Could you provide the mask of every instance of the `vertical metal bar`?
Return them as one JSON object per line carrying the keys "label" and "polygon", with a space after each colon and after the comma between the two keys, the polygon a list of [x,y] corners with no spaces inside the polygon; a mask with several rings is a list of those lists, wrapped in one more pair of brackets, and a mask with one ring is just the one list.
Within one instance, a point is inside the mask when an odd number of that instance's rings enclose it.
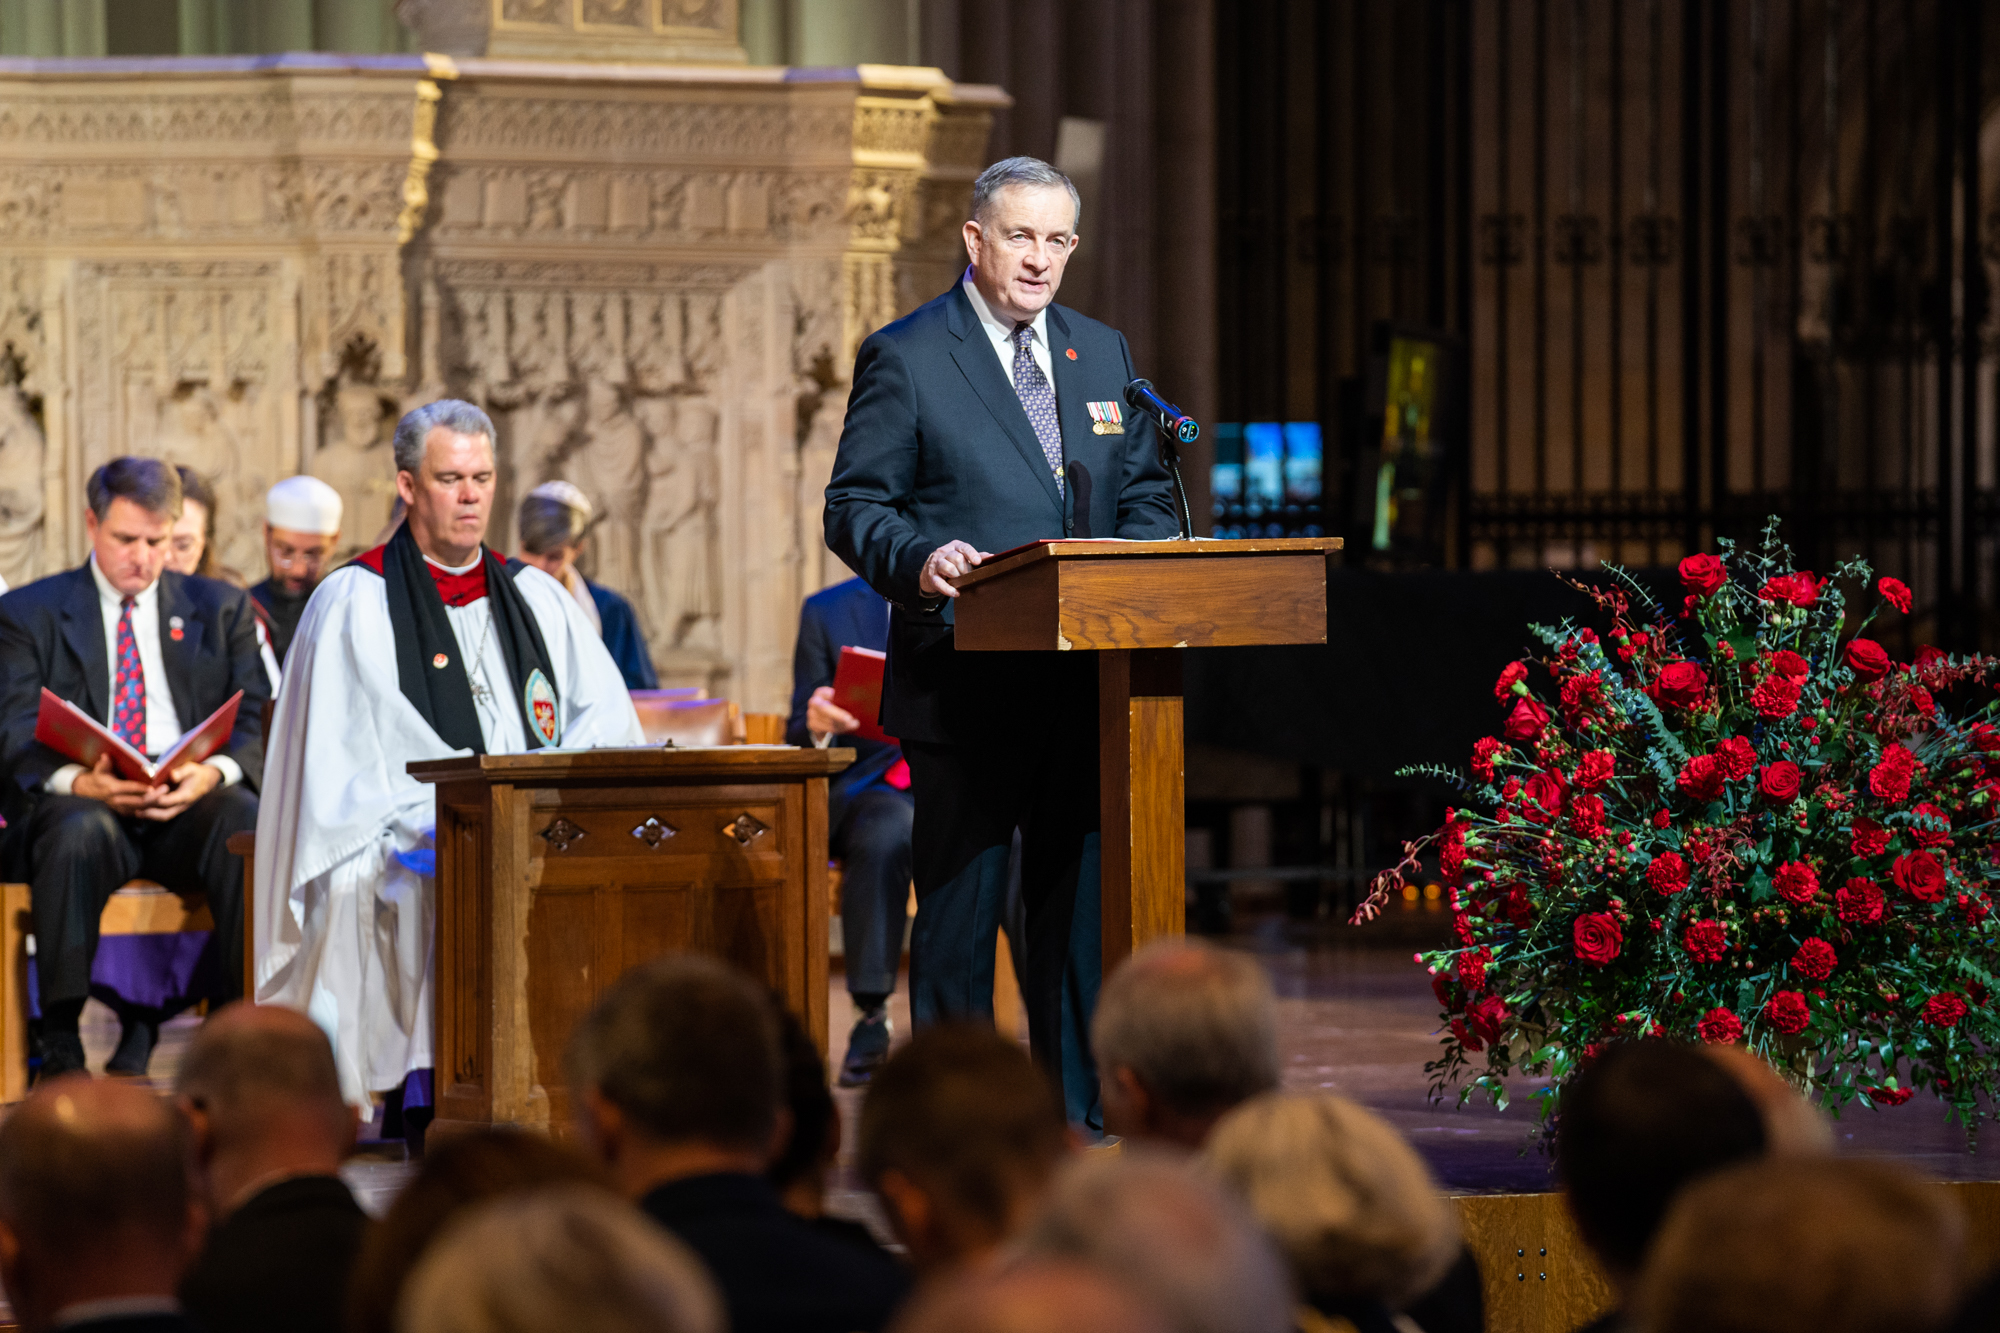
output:
{"label": "vertical metal bar", "polygon": [[1457,195],[1455,213],[1457,328],[1465,352],[1462,364],[1454,368],[1463,391],[1457,400],[1468,405],[1456,425],[1459,447],[1460,502],[1457,513],[1459,559],[1463,568],[1471,568],[1471,517],[1472,479],[1469,396],[1476,332],[1473,321],[1473,232],[1475,213],[1472,174],[1472,68],[1473,12],[1470,0],[1459,0],[1453,29],[1456,34],[1456,68],[1450,86],[1454,91]]}
{"label": "vertical metal bar", "polygon": [[1584,169],[1584,0],[1570,0],[1568,56],[1568,207],[1572,232],[1570,239],[1570,379],[1571,487],[1579,516],[1587,510],[1584,441],[1585,332]]}
{"label": "vertical metal bar", "polygon": [[1701,292],[1702,228],[1696,225],[1701,206],[1703,39],[1703,7],[1700,0],[1684,0],[1681,11],[1680,156],[1681,283],[1680,287],[1682,475],[1684,515],[1683,551],[1694,552],[1702,548],[1702,440]]}
{"label": "vertical metal bar", "polygon": [[1917,230],[1915,174],[1918,66],[1916,17],[1906,5],[1900,8],[1903,20],[1902,61],[1898,85],[1901,234],[1895,239],[1900,252],[1897,265],[1901,371],[1900,421],[1902,430],[1905,516],[1901,524],[1904,540],[1902,567],[1915,573],[1917,543],[1918,451],[1915,353],[1922,333],[1918,321],[1918,275],[1916,269]]}
{"label": "vertical metal bar", "polygon": [[1817,475],[1820,438],[1826,423],[1800,419],[1798,386],[1801,374],[1812,374],[1811,358],[1804,357],[1798,330],[1802,310],[1804,245],[1800,244],[1805,223],[1800,162],[1803,153],[1801,99],[1803,87],[1802,0],[1791,0],[1788,18],[1786,76],[1779,89],[1786,109],[1786,142],[1784,146],[1786,185],[1786,213],[1782,233],[1788,256],[1784,301],[1787,405],[1785,438],[1787,486],[1792,498],[1794,550],[1817,561]]}
{"label": "vertical metal bar", "polygon": [[[1546,94],[1547,0],[1534,0],[1532,89],[1531,94],[1532,139],[1533,285],[1534,368],[1533,389],[1533,430],[1535,493],[1538,508],[1548,504],[1547,475],[1547,306],[1546,275],[1547,99]],[[1545,548],[1547,533],[1537,530],[1537,559]]]}
{"label": "vertical metal bar", "polygon": [[1957,537],[1953,491],[1954,436],[1952,271],[1954,260],[1954,160],[1958,149],[1956,117],[1964,113],[1956,97],[1954,0],[1943,0],[1934,16],[1936,48],[1931,83],[1937,99],[1937,131],[1933,205],[1935,226],[1934,311],[1936,451],[1936,519],[1937,641],[1947,648],[1956,644],[1959,607],[1955,582],[1954,542]]}
{"label": "vertical metal bar", "polygon": [[1709,108],[1706,155],[1709,172],[1709,217],[1708,404],[1709,410],[1708,467],[1712,524],[1719,528],[1725,521],[1729,497],[1728,449],[1729,437],[1729,304],[1730,130],[1729,0],[1711,0],[1709,55]]}
{"label": "vertical metal bar", "polygon": [[1977,646],[1978,550],[1981,536],[1976,518],[1979,391],[1978,376],[1985,321],[1987,286],[1981,251],[1980,223],[1981,187],[1980,138],[1982,102],[1983,4],[1978,0],[1958,0],[1954,49],[1962,69],[1962,84],[1958,96],[1959,163],[1962,175],[1957,193],[1961,211],[1959,223],[1959,287],[1961,302],[1959,327],[1958,498],[1956,521],[1959,563],[1959,622],[1957,647],[1969,651]]}
{"label": "vertical metal bar", "polygon": [[1768,489],[1766,446],[1766,351],[1764,333],[1769,320],[1769,296],[1764,251],[1768,213],[1766,170],[1769,151],[1767,106],[1768,68],[1767,0],[1750,0],[1748,45],[1750,84],[1748,91],[1750,155],[1748,167],[1750,270],[1749,394],[1752,468],[1751,488],[1760,498]]}
{"label": "vertical metal bar", "polygon": [[[1646,489],[1650,505],[1657,509],[1660,480],[1660,369],[1659,362],[1660,272],[1666,252],[1662,190],[1663,67],[1665,44],[1660,0],[1645,0],[1648,37],[1648,80],[1646,106],[1647,173],[1643,193],[1643,211],[1650,223],[1652,252],[1645,267],[1646,277],[1644,315],[1644,373],[1646,468]],[[1649,562],[1659,561],[1657,545],[1649,550]]]}
{"label": "vertical metal bar", "polygon": [[1496,543],[1496,566],[1509,567],[1508,516],[1511,512],[1511,338],[1509,302],[1512,266],[1508,261],[1512,222],[1511,165],[1512,101],[1512,59],[1511,0],[1495,0],[1493,12],[1496,30],[1495,95],[1494,99],[1496,204],[1488,243],[1493,250],[1494,314],[1494,355],[1496,478],[1496,512],[1500,515]]}
{"label": "vertical metal bar", "polygon": [[[1609,7],[1609,75],[1607,244],[1609,337],[1607,342],[1609,427],[1607,440],[1610,466],[1609,485],[1614,512],[1623,512],[1626,501],[1623,484],[1623,426],[1622,298],[1624,281],[1623,155],[1624,111],[1624,59],[1623,26],[1624,2],[1616,0]],[[1628,558],[1622,547],[1627,532],[1618,532],[1609,558],[1622,562]]]}
{"label": "vertical metal bar", "polygon": [[1866,0],[1863,23],[1866,36],[1861,48],[1865,65],[1861,81],[1859,111],[1861,140],[1856,182],[1856,232],[1853,246],[1855,277],[1849,293],[1854,305],[1854,328],[1862,330],[1860,380],[1863,419],[1860,452],[1863,465],[1862,487],[1869,502],[1864,504],[1864,551],[1875,561],[1877,472],[1877,445],[1881,335],[1876,321],[1880,318],[1872,282],[1857,279],[1872,272],[1878,260],[1878,223],[1883,193],[1878,171],[1875,117],[1881,46],[1878,0]]}
{"label": "vertical metal bar", "polygon": [[1358,458],[1362,441],[1346,438],[1347,422],[1337,419],[1338,387],[1342,373],[1337,350],[1336,320],[1338,308],[1332,240],[1335,170],[1333,145],[1336,128],[1335,100],[1336,90],[1333,23],[1329,5],[1321,4],[1313,9],[1315,141],[1314,224],[1311,236],[1315,294],[1314,323],[1318,372],[1315,398],[1323,445],[1321,512],[1323,531],[1341,532],[1354,511],[1348,485],[1353,468],[1332,466],[1333,460]]}
{"label": "vertical metal bar", "polygon": [[1290,3],[1273,6],[1270,47],[1265,53],[1265,70],[1271,86],[1272,128],[1271,144],[1272,174],[1267,240],[1272,261],[1274,315],[1273,402],[1269,404],[1278,422],[1291,417],[1291,322],[1292,288],[1289,277],[1291,225],[1290,190],[1290,154],[1291,140],[1288,41]]}
{"label": "vertical metal bar", "polygon": [[1446,265],[1447,156],[1448,38],[1445,0],[1429,0],[1426,28],[1426,95],[1423,99],[1427,141],[1424,215],[1417,222],[1423,233],[1425,261],[1423,278],[1425,322],[1432,328],[1442,328],[1446,321],[1445,269]]}

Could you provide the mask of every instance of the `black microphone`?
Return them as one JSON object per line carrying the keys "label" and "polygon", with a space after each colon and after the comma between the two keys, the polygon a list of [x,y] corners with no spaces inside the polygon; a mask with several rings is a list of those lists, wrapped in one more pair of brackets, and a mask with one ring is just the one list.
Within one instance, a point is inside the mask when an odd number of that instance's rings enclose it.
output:
{"label": "black microphone", "polygon": [[1152,418],[1166,435],[1184,444],[1193,442],[1199,437],[1200,427],[1195,420],[1162,398],[1149,380],[1139,378],[1129,382],[1124,391],[1125,401],[1134,409]]}

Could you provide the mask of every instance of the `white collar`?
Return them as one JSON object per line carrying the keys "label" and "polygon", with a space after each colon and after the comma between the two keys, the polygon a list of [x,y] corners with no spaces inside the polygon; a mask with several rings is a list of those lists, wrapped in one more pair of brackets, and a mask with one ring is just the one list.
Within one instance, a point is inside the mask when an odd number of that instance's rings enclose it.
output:
{"label": "white collar", "polygon": [[444,564],[426,555],[422,556],[425,562],[446,573],[456,575],[461,575],[469,573],[483,562],[483,551],[476,555],[473,561],[461,567],[452,567]]}
{"label": "white collar", "polygon": [[[974,282],[972,267],[968,265],[962,277],[962,286],[968,297],[978,318],[992,336],[1002,342],[1011,342],[1015,332],[1015,325],[994,311]],[[1047,345],[1046,325],[1047,307],[1043,306],[1029,323],[1035,341]]]}
{"label": "white collar", "polygon": [[[115,588],[97,565],[93,552],[86,560],[102,601],[121,606],[125,595]],[[156,602],[160,581],[156,578],[147,588],[134,595],[135,604],[150,608]]]}

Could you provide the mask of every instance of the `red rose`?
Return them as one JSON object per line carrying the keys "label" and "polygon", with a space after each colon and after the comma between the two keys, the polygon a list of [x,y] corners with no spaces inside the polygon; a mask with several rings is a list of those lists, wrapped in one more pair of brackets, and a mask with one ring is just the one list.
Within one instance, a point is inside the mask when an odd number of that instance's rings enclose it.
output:
{"label": "red rose", "polygon": [[1922,851],[1904,854],[1893,864],[1892,877],[1897,885],[1919,901],[1934,903],[1942,900],[1946,887],[1945,871],[1929,853]]}
{"label": "red rose", "polygon": [[1739,780],[1747,776],[1756,766],[1756,757],[1754,749],[1747,738],[1740,736],[1733,736],[1722,742],[1714,752],[1730,780]]}
{"label": "red rose", "polygon": [[1488,736],[1476,740],[1470,767],[1475,775],[1488,782],[1494,781],[1495,776],[1495,758],[1509,749],[1507,745],[1496,738]]}
{"label": "red rose", "polygon": [[1679,853],[1670,851],[1656,855],[1646,870],[1647,884],[1655,891],[1666,896],[1672,896],[1686,889],[1689,882],[1689,871],[1686,861]]}
{"label": "red rose", "polygon": [[1779,896],[1796,905],[1803,905],[1812,901],[1819,888],[1819,882],[1815,871],[1810,865],[1802,862],[1788,862],[1779,866],[1772,878],[1774,887]]}
{"label": "red rose", "polygon": [[1763,795],[1774,802],[1789,803],[1798,796],[1802,783],[1802,772],[1797,765],[1789,761],[1781,761],[1767,766],[1760,777],[1759,788]]}
{"label": "red rose", "polygon": [[1441,1008],[1448,1012],[1458,1009],[1463,998],[1455,987],[1450,973],[1440,972],[1432,974],[1431,983],[1434,994]]}
{"label": "red rose", "polygon": [[1682,582],[1693,594],[1705,597],[1713,594],[1725,585],[1727,578],[1726,570],[1719,558],[1707,553],[1700,553],[1684,557],[1679,563],[1678,572]]}
{"label": "red rose", "polygon": [[1531,698],[1519,698],[1503,726],[1503,734],[1508,740],[1524,744],[1531,743],[1538,739],[1547,725],[1549,715],[1544,707]]}
{"label": "red rose", "polygon": [[1521,813],[1528,819],[1541,823],[1550,823],[1563,811],[1567,785],[1559,773],[1541,772],[1531,777],[1526,783]]}
{"label": "red rose", "polygon": [[1774,673],[1765,677],[1751,693],[1750,702],[1761,717],[1774,720],[1789,717],[1797,710],[1802,693],[1802,686],[1797,680]]}
{"label": "red rose", "polygon": [[1968,1006],[1964,999],[1955,993],[1947,992],[1930,997],[1924,1004],[1921,1015],[1922,1020],[1930,1025],[1942,1028],[1953,1028],[1968,1013]]}
{"label": "red rose", "polygon": [[1514,661],[1503,668],[1494,688],[1495,699],[1503,702],[1514,693],[1513,687],[1517,683],[1524,681],[1529,670],[1523,661]]}
{"label": "red rose", "polygon": [[1874,641],[1857,637],[1849,643],[1846,652],[1846,662],[1857,676],[1865,680],[1880,679],[1890,671],[1892,663],[1887,651]]}
{"label": "red rose", "polygon": [[1873,881],[1853,876],[1835,894],[1835,908],[1838,919],[1848,924],[1871,924],[1881,921],[1885,914],[1885,900],[1881,889]]}
{"label": "red rose", "polygon": [[1791,960],[1792,967],[1801,976],[1813,981],[1824,981],[1830,975],[1838,960],[1834,949],[1824,940],[1817,937],[1811,937],[1803,941]]}
{"label": "red rose", "polygon": [[1784,601],[1796,607],[1809,607],[1815,604],[1819,597],[1820,585],[1811,572],[1801,571],[1791,574],[1778,576],[1769,580],[1759,594],[1761,599],[1768,602]]}
{"label": "red rose", "polygon": [[1861,1089],[1869,1100],[1879,1106],[1893,1107],[1907,1103],[1913,1097],[1913,1090],[1907,1087],[1896,1088],[1876,1087],[1868,1087]]}
{"label": "red rose", "polygon": [[1703,1042],[1713,1044],[1731,1044],[1741,1040],[1743,1033],[1742,1021],[1728,1008],[1718,1007],[1710,1010],[1697,1024],[1696,1033]]}
{"label": "red rose", "polygon": [[1725,930],[1721,922],[1714,920],[1700,920],[1690,924],[1683,933],[1682,946],[1689,956],[1699,962],[1712,963],[1721,961],[1728,953],[1728,942]]}
{"label": "red rose", "polygon": [[1912,605],[1912,596],[1909,588],[1899,580],[1885,576],[1878,581],[1878,590],[1886,601],[1896,608],[1899,612],[1906,615],[1910,613]]}
{"label": "red rose", "polygon": [[1918,803],[1913,809],[1914,819],[1911,826],[1912,836],[1918,847],[1928,849],[1952,845],[1951,823],[1947,813],[1932,803]]}
{"label": "red rose", "polygon": [[1787,649],[1774,652],[1770,658],[1771,667],[1779,675],[1794,679],[1804,679],[1809,673],[1810,669],[1807,660],[1796,652]]}
{"label": "red rose", "polygon": [[1596,795],[1582,795],[1573,799],[1570,804],[1570,815],[1573,828],[1580,837],[1589,839],[1603,836],[1607,830],[1604,800]]}
{"label": "red rose", "polygon": [[1793,1035],[1803,1031],[1809,1024],[1811,1015],[1809,1006],[1804,996],[1797,991],[1777,991],[1764,1007],[1765,1015],[1775,1029],[1782,1034]]}
{"label": "red rose", "polygon": [[1987,723],[1977,722],[1966,729],[1966,738],[1980,753],[1991,753],[2000,749],[2000,730]]}
{"label": "red rose", "polygon": [[1874,821],[1863,817],[1857,817],[1853,822],[1851,833],[1851,850],[1856,857],[1869,858],[1881,855],[1888,847],[1891,835],[1888,830]]}
{"label": "red rose", "polygon": [[1615,774],[1615,759],[1611,752],[1606,750],[1594,750],[1585,754],[1578,765],[1573,781],[1575,787],[1582,792],[1596,792],[1607,786]]}
{"label": "red rose", "polygon": [[1677,777],[1677,787],[1691,799],[1703,803],[1719,799],[1723,793],[1727,779],[1727,773],[1719,760],[1713,755],[1698,755],[1691,758]]}
{"label": "red rose", "polygon": [[1682,708],[1695,708],[1701,704],[1708,685],[1708,676],[1700,666],[1692,662],[1683,661],[1670,664],[1661,671],[1653,687],[1654,696],[1661,703]]}
{"label": "red rose", "polygon": [[1499,1041],[1503,1026],[1509,1015],[1504,1003],[1497,996],[1485,995],[1473,1001],[1466,1009],[1466,1022],[1475,1035],[1487,1043],[1495,1043]]}
{"label": "red rose", "polygon": [[1594,912],[1580,915],[1574,923],[1573,932],[1576,958],[1585,963],[1601,967],[1611,962],[1621,952],[1623,940],[1622,930],[1616,918],[1607,912]]}

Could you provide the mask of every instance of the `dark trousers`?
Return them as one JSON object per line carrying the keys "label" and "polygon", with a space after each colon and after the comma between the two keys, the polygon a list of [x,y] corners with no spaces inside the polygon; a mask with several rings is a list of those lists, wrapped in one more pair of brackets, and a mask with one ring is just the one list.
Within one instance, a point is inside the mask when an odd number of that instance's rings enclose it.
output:
{"label": "dark trousers", "polygon": [[239,785],[217,788],[172,820],[161,822],[119,817],[103,802],[84,797],[48,795],[37,802],[23,830],[42,1010],[83,1000],[89,993],[91,968],[99,942],[99,919],[112,893],[132,878],[145,877],[177,892],[204,891],[215,921],[215,942],[225,1000],[240,996],[244,917],[242,860],[227,850],[226,841],[233,833],[255,829],[259,801],[254,793]]}
{"label": "dark trousers", "polygon": [[1025,965],[1019,979],[1033,1054],[1060,1083],[1071,1121],[1100,1127],[1095,1068],[1086,1041],[1100,970],[1098,787],[1094,746],[1059,743],[1047,736],[1013,735],[976,747],[904,743],[916,797],[912,863],[919,907],[912,936],[911,1006],[916,1025],[956,1020],[991,1022],[996,939],[1005,908],[1015,829],[1020,831],[1020,896],[1025,928]]}
{"label": "dark trousers", "polygon": [[841,912],[847,988],[851,994],[886,995],[895,991],[904,935],[911,878],[911,857],[914,799],[910,793],[878,782],[849,797],[837,818],[830,849],[842,860]]}

